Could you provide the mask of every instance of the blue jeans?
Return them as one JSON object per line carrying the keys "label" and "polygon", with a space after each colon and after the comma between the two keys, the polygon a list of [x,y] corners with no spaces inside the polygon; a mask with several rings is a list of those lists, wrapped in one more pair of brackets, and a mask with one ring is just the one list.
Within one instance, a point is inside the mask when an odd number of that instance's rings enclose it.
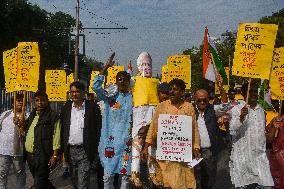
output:
{"label": "blue jeans", "polygon": [[[105,172],[103,177],[104,185],[104,189],[114,189],[114,179],[115,175],[114,174],[110,175],[106,173]],[[129,176],[127,175],[119,175],[119,185],[121,186],[117,188],[124,189],[129,189],[129,185],[130,181],[129,180]]]}
{"label": "blue jeans", "polygon": [[0,155],[0,189],[6,189],[7,187],[7,180],[10,168],[13,163],[16,175],[16,189],[24,189],[26,186],[26,178],[25,165],[23,161],[23,157],[19,156],[19,157],[8,156],[4,155]]}

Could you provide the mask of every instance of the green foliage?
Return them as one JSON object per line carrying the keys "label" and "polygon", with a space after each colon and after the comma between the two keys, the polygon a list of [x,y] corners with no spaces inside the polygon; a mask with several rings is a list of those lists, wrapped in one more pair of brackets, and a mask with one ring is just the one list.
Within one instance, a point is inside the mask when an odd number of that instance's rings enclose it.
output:
{"label": "green foliage", "polygon": [[[29,41],[38,42],[41,57],[40,72],[40,87],[43,87],[44,83],[44,70],[49,69],[59,69],[65,62],[73,63],[74,58],[68,56],[69,40],[69,35],[71,28],[75,26],[75,19],[69,15],[62,12],[58,12],[53,14],[47,12],[36,5],[31,5],[23,1],[19,4],[18,1],[5,0],[1,5],[0,18],[0,45],[1,59],[3,59],[2,52],[12,48],[16,47],[18,42],[25,41]],[[0,74],[1,86],[4,87],[4,77],[3,64],[0,65]]]}
{"label": "green foliage", "polygon": [[283,9],[276,13],[275,13],[271,16],[263,17],[260,21],[260,23],[269,24],[274,24],[278,25],[278,30],[276,39],[275,43],[275,47],[277,48],[280,47],[284,47],[284,7]]}

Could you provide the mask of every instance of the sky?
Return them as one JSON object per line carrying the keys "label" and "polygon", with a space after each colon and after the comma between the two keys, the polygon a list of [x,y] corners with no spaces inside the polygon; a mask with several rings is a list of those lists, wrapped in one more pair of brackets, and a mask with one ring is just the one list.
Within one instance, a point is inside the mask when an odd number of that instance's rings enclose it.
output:
{"label": "sky", "polygon": [[[80,20],[85,28],[98,27],[127,27],[127,30],[85,30],[81,32],[86,35],[86,54],[104,63],[112,52],[116,52],[115,62],[118,64],[126,66],[131,59],[133,67],[137,67],[136,62],[138,55],[145,50],[151,54],[153,62],[153,74],[161,73],[161,65],[167,63],[167,57],[171,55],[180,54],[185,50],[194,46],[198,47],[203,41],[204,29],[207,25],[211,37],[220,37],[226,30],[231,31],[237,31],[238,24],[244,22],[256,22],[264,16],[270,16],[284,7],[284,0],[80,0]],[[61,11],[69,14],[75,17],[76,0],[29,0],[30,3],[38,5],[49,12],[56,12]]]}

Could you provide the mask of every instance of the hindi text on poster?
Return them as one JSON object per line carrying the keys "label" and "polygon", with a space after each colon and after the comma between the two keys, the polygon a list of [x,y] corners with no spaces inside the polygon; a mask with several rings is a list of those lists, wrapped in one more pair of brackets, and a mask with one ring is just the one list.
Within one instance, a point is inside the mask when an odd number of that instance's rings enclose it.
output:
{"label": "hindi text on poster", "polygon": [[284,100],[284,47],[280,47],[282,48],[277,48],[274,50],[272,67],[270,83],[271,91],[272,95],[272,99],[279,100]]}
{"label": "hindi text on poster", "polygon": [[238,34],[235,50],[232,70],[232,74],[235,75],[245,77],[256,78],[269,79],[270,70],[272,57],[278,26],[273,24],[246,23],[242,23],[239,25]]}
{"label": "hindi text on poster", "polygon": [[14,92],[20,90],[18,89],[17,78],[18,59],[18,57],[17,53],[18,53],[17,47],[10,50],[4,51],[3,54],[3,65],[4,69],[5,81],[6,92]]}
{"label": "hindi text on poster", "polygon": [[190,56],[188,55],[175,55],[173,56],[169,56],[168,59],[168,74],[167,79],[168,77],[168,82],[175,78],[177,78],[183,80],[186,84],[186,89],[190,89],[191,85],[191,67]]}
{"label": "hindi text on poster", "polygon": [[49,101],[66,101],[67,97],[67,93],[66,76],[66,72],[63,70],[46,70],[45,80],[46,82],[46,92],[49,98]]}
{"label": "hindi text on poster", "polygon": [[158,121],[158,126],[157,147],[156,158],[160,160],[176,161],[181,162],[192,162],[192,116],[180,115],[160,114]]}
{"label": "hindi text on poster", "polygon": [[17,77],[17,81],[19,89],[20,90],[36,92],[38,89],[39,72],[40,58],[39,50],[37,42],[19,42],[18,45],[18,62]]}
{"label": "hindi text on poster", "polygon": [[124,66],[113,66],[108,68],[107,82],[106,86],[110,85],[111,84],[115,84],[116,82],[116,76],[119,71],[124,71]]}

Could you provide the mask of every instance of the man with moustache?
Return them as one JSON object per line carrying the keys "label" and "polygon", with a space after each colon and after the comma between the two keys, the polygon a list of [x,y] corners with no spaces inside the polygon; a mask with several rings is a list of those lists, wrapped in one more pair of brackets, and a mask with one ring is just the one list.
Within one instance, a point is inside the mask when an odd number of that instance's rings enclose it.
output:
{"label": "man with moustache", "polygon": [[59,150],[61,146],[60,141],[60,131],[61,123],[60,125],[59,115],[50,108],[49,103],[48,97],[46,93],[42,91],[38,91],[34,94],[35,102],[35,109],[31,113],[25,125],[26,131],[25,148],[28,165],[34,179],[34,189],[51,189],[55,188],[49,179],[50,168],[51,169],[56,165],[59,160]]}
{"label": "man with moustache", "polygon": [[[195,117],[195,112],[193,106],[189,103],[184,101],[183,95],[185,91],[186,86],[183,80],[178,79],[174,79],[169,82],[170,89],[169,94],[169,99],[163,102],[158,105],[155,112],[146,138],[146,142],[145,146],[143,150],[142,156],[143,160],[148,158],[148,147],[151,146],[156,147],[157,143],[158,125],[159,114],[183,115],[192,116],[192,142],[193,154],[194,158],[200,158],[199,148],[199,136],[198,129]],[[157,171],[157,179],[159,180],[163,187],[168,187],[174,189],[179,189],[184,188],[189,189],[195,189],[196,185],[193,169],[188,167],[184,162],[166,161],[157,160],[159,171]]]}
{"label": "man with moustache", "polygon": [[225,113],[229,107],[228,101],[226,93],[223,88],[220,77],[219,75],[218,80],[218,86],[220,90],[221,99],[222,103],[219,105],[211,105],[209,102],[209,95],[207,91],[203,89],[198,90],[195,94],[196,114],[200,139],[201,155],[203,159],[201,163],[195,168],[197,179],[197,189],[209,189],[213,188],[215,182],[215,178],[217,170],[217,157],[218,153],[222,150],[222,140],[217,121],[217,117]]}
{"label": "man with moustache", "polygon": [[70,84],[70,90],[72,101],[68,101],[64,106],[61,111],[62,135],[62,148],[63,148],[66,161],[70,166],[71,178],[74,188],[82,189],[89,188],[90,182],[90,171],[92,163],[96,163],[98,167],[97,178],[99,188],[103,188],[102,174],[103,176],[102,169],[99,162],[97,162],[98,158],[98,146],[100,134],[101,124],[101,112],[99,106],[92,100],[84,100],[85,91],[85,87],[80,81],[76,81]]}

